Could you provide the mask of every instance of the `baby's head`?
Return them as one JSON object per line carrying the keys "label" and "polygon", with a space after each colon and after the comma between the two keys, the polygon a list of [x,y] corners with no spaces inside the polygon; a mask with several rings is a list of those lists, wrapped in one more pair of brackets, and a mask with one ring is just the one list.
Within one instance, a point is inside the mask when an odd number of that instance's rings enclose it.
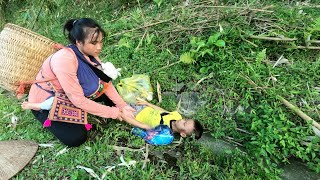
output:
{"label": "baby's head", "polygon": [[203,131],[203,127],[200,123],[199,121],[191,119],[183,119],[175,122],[176,132],[180,134],[183,137],[189,136],[193,134],[193,133],[195,134],[195,138],[198,139],[202,136]]}

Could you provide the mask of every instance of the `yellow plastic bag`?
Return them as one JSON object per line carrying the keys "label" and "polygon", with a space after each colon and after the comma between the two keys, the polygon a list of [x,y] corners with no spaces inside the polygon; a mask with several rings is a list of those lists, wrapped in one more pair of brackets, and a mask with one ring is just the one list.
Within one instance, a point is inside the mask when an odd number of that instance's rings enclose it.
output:
{"label": "yellow plastic bag", "polygon": [[153,97],[153,89],[152,89],[149,76],[144,74],[136,74],[129,78],[125,78],[120,80],[116,87],[121,97],[128,103],[135,103],[137,98],[141,98],[146,99],[149,101],[151,101]]}

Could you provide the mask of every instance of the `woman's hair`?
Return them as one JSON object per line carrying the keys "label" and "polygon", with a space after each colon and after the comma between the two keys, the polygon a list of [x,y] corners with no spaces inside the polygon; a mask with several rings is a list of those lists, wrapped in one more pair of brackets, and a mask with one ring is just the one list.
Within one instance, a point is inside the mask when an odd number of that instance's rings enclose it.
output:
{"label": "woman's hair", "polygon": [[[66,34],[66,31],[68,31],[68,38],[70,42],[70,43],[75,44],[77,40],[83,43],[84,43],[84,41],[91,33],[92,35],[92,37],[90,38],[93,38],[95,34],[103,33],[102,34],[104,38],[105,36],[105,32],[97,22],[90,18],[82,18],[80,19],[71,19],[66,22],[63,29],[64,34]],[[91,31],[87,28],[89,28],[93,29],[94,32]],[[95,41],[96,39],[90,39],[92,40],[90,41]],[[95,37],[98,38],[98,36]]]}

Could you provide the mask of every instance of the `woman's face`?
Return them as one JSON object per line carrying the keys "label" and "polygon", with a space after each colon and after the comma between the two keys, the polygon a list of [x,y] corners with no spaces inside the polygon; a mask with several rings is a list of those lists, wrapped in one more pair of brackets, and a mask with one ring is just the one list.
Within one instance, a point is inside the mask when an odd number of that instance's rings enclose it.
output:
{"label": "woman's face", "polygon": [[102,49],[103,43],[103,36],[101,32],[98,33],[94,31],[91,32],[84,41],[84,43],[79,41],[76,41],[76,45],[80,51],[81,52],[86,56],[90,56],[88,55],[95,57],[99,55]]}

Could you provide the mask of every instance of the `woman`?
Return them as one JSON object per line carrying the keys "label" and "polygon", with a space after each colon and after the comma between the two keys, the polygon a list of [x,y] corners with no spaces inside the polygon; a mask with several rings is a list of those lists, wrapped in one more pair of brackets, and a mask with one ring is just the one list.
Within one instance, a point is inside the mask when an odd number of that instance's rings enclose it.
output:
{"label": "woman", "polygon": [[[39,103],[44,101],[52,96],[53,86],[56,91],[64,91],[72,103],[77,107],[91,114],[106,118],[110,118],[114,119],[123,120],[135,126],[145,129],[149,129],[150,127],[135,120],[133,113],[135,110],[126,104],[117,92],[109,78],[99,70],[101,61],[98,57],[102,49],[105,32],[95,21],[89,18],[76,19],[68,20],[64,26],[64,33],[68,32],[68,38],[71,44],[55,53],[45,60],[35,80],[52,79],[57,78],[50,83],[46,82],[33,84],[30,90],[28,100],[31,103]],[[61,142],[70,147],[78,146],[84,143],[87,138],[87,132],[84,126],[80,124],[69,123],[53,121],[48,128]],[[43,124],[47,119],[49,112],[48,110],[33,109],[32,112],[36,118]],[[101,88],[103,86],[104,92],[99,98],[94,97]],[[96,102],[104,102],[102,104]]]}

